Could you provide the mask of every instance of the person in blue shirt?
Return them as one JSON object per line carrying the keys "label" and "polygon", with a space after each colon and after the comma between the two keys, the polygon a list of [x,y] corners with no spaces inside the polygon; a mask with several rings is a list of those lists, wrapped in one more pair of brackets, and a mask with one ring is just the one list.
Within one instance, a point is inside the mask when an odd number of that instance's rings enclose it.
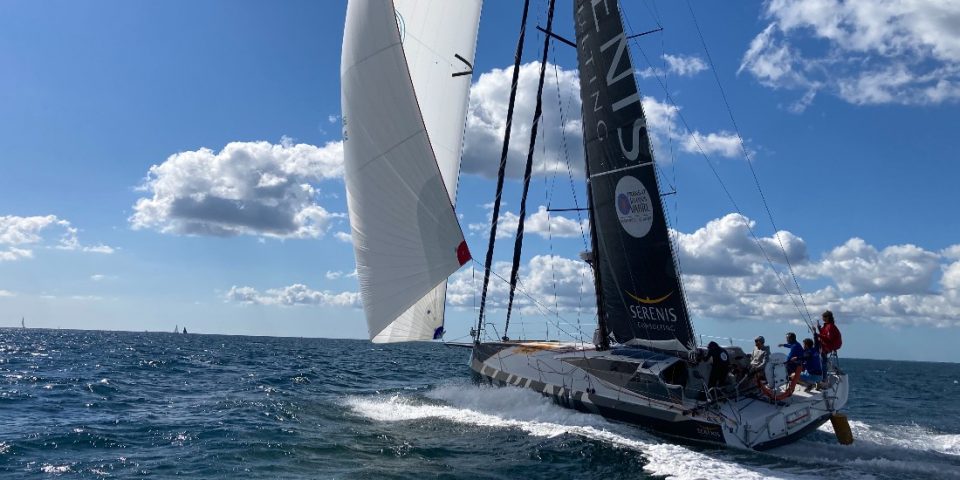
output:
{"label": "person in blue shirt", "polygon": [[786,334],[786,343],[778,346],[791,349],[787,355],[786,367],[789,376],[793,375],[798,366],[802,365],[803,351],[803,347],[797,342],[795,333],[791,332]]}
{"label": "person in blue shirt", "polygon": [[819,349],[812,339],[807,338],[803,341],[802,364],[804,370],[800,377],[799,383],[806,386],[805,391],[809,392],[815,385],[823,380],[823,372]]}

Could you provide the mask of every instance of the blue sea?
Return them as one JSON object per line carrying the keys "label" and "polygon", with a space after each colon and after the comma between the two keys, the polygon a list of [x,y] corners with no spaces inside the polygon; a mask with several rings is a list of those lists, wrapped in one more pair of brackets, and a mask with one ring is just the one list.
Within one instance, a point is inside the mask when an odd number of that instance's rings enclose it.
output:
{"label": "blue sea", "polygon": [[852,399],[847,411],[857,441],[851,446],[838,446],[828,424],[795,444],[762,453],[672,442],[635,427],[560,408],[532,391],[474,385],[467,364],[469,350],[437,344],[375,345],[365,341],[344,340],[0,328],[0,477],[9,478],[480,478],[484,479],[629,478],[810,478],[861,479],[960,478],[960,364],[845,359],[842,364],[852,378]]}

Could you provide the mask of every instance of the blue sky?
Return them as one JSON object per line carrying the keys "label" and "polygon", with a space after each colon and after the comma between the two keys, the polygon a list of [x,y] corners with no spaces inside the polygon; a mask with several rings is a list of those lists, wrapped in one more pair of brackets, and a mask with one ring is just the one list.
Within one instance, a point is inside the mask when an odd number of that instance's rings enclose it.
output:
{"label": "blue sky", "polygon": [[[363,338],[367,333],[357,298],[341,170],[339,64],[345,2],[49,2],[7,1],[0,10],[0,325],[28,324],[39,327],[171,330],[176,323],[198,332]],[[631,46],[637,77],[654,134],[662,178],[679,192],[667,200],[698,333],[745,339],[761,333],[776,340],[800,318],[750,238],[747,224],[771,247],[773,233],[713,75],[718,75],[772,211],[811,308],[836,310],[849,356],[960,361],[960,226],[956,129],[960,89],[960,9],[923,1],[908,9],[895,0],[878,1],[868,10],[857,2],[691,2],[713,62],[711,67],[686,2],[625,1],[624,13],[634,33],[665,26]],[[502,117],[519,16],[519,3],[488,0],[482,13],[457,210],[475,258],[483,256],[498,151],[496,119]],[[591,323],[592,286],[576,256],[584,247],[575,216],[550,216],[553,240],[546,238],[546,213],[528,223],[522,274],[530,295],[561,308],[565,322]],[[579,175],[582,156],[576,123],[579,112],[574,51],[555,45],[547,82],[545,126],[528,210],[534,212],[551,197],[553,207],[573,207],[565,160]],[[447,339],[464,336],[473,318],[474,273],[467,267],[454,276]],[[541,37],[532,27],[544,18],[545,1],[534,1],[521,87],[534,90]],[[532,112],[532,97],[521,95],[511,163],[519,165]],[[523,323],[530,336],[543,329],[534,304],[521,302]],[[712,161],[749,221],[737,215],[705,162]],[[230,199],[218,210],[187,210],[184,201],[215,197]],[[560,0],[556,31],[572,37],[569,0]],[[504,211],[517,212],[520,183],[508,181]],[[252,177],[278,186],[272,198],[249,186]],[[498,242],[497,259],[510,258],[510,236]],[[697,154],[690,138],[697,138],[709,155]],[[568,134],[561,135],[559,93]]]}

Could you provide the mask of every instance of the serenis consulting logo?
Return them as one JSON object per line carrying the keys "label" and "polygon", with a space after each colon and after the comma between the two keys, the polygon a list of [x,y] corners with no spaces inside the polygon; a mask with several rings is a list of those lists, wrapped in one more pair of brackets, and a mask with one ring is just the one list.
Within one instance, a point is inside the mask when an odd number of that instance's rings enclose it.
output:
{"label": "serenis consulting logo", "polygon": [[653,207],[651,197],[642,182],[635,177],[627,175],[623,177],[618,181],[615,192],[616,208],[619,221],[626,232],[635,238],[643,238],[649,231],[653,222]]}

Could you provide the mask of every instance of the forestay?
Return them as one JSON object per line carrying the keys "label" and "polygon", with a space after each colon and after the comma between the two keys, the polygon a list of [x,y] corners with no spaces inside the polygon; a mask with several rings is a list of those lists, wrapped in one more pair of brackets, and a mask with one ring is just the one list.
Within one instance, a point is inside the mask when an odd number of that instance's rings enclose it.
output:
{"label": "forestay", "polygon": [[[378,342],[432,339],[442,326],[445,279],[471,258],[452,205],[455,195],[469,75],[452,76],[471,67],[454,56],[472,59],[479,13],[479,1],[453,10],[445,1],[434,7],[398,0],[396,10],[389,0],[352,0],[348,5],[341,63],[342,104],[344,128],[345,175],[349,211],[361,294],[371,340]],[[476,3],[476,13],[463,13]]]}

